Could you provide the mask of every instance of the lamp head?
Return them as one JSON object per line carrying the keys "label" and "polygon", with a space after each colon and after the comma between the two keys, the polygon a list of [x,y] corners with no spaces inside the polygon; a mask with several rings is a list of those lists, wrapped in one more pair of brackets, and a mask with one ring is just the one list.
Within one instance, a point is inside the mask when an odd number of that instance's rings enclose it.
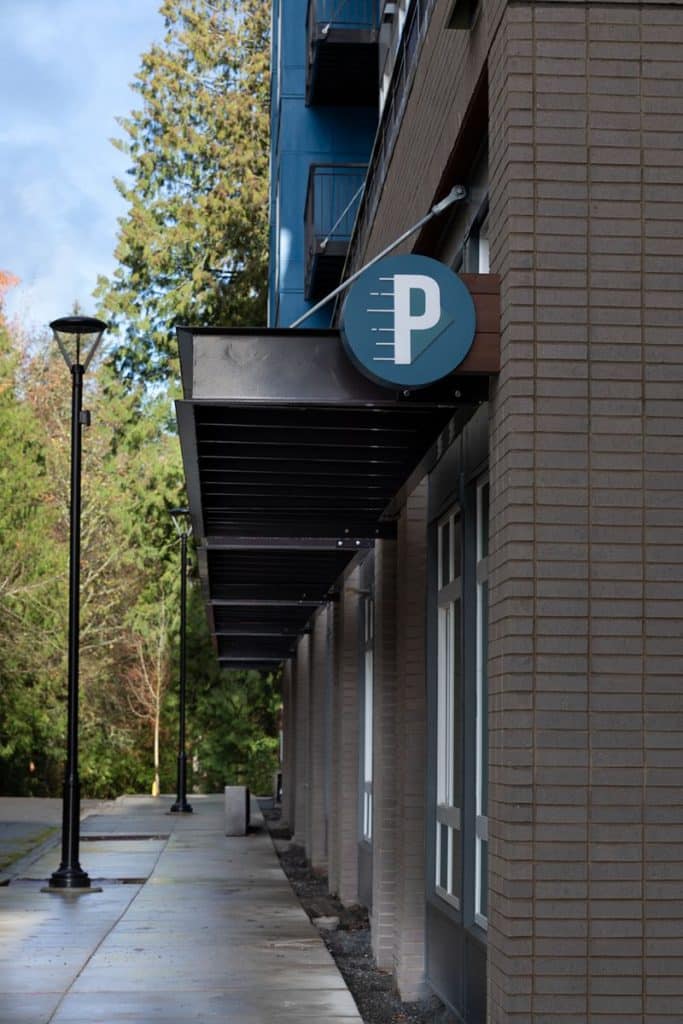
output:
{"label": "lamp head", "polygon": [[190,509],[186,507],[175,507],[168,510],[171,517],[177,533],[180,537],[184,536],[188,537],[192,531],[192,525],[190,517]]}
{"label": "lamp head", "polygon": [[50,327],[63,357],[69,369],[82,363],[84,371],[87,369],[101,341],[104,332],[108,325],[99,319],[77,315],[73,315],[56,319],[50,323]]}

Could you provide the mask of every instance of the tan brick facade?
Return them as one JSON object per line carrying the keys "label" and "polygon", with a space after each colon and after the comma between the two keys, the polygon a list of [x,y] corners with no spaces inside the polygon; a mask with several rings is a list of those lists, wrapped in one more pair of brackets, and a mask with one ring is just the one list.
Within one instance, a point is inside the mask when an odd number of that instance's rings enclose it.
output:
{"label": "tan brick facade", "polygon": [[296,787],[295,778],[295,704],[293,684],[293,660],[289,660],[283,665],[282,684],[283,710],[283,739],[282,786],[281,826],[294,830],[294,795]]}
{"label": "tan brick facade", "polygon": [[681,427],[673,422],[682,379],[681,300],[676,288],[683,153],[672,115],[683,103],[683,12],[678,6],[556,4],[511,5],[490,53],[490,172],[492,268],[503,275],[503,365],[492,416],[491,778],[491,913],[489,969],[490,1021],[662,1021],[680,1018],[683,972],[666,941],[683,935],[683,861],[671,842],[681,821],[682,793],[673,789],[682,747],[680,691],[671,674],[681,650],[681,606],[670,603],[681,577],[680,538],[672,528],[681,516]]}
{"label": "tan brick facade", "polygon": [[357,569],[346,580],[335,609],[335,673],[333,697],[333,749],[332,753],[333,793],[330,821],[330,887],[344,903],[353,904],[358,903],[358,836],[359,748],[358,628],[359,574]]}
{"label": "tan brick facade", "polygon": [[[683,362],[681,278],[683,202],[683,4],[484,1],[471,33],[444,29],[453,0],[438,0],[369,239],[357,262],[371,256],[425,212],[437,192],[476,84],[487,66],[490,266],[501,278],[501,368],[490,402],[489,830],[488,1021],[492,1024],[658,1024],[683,1020],[683,788],[682,588],[683,584]],[[424,484],[410,496],[399,520],[398,540],[376,545],[376,643],[375,647],[373,949],[381,967],[391,967],[405,999],[425,994],[425,814],[427,760],[425,631],[427,490]],[[331,889],[349,902],[357,898],[358,786],[358,600],[352,573],[333,612],[335,664],[328,865]],[[288,722],[311,732],[307,846],[316,850],[323,751],[319,744],[319,637],[313,633],[310,719],[299,706],[307,677],[300,649]],[[285,763],[285,780],[305,777],[299,742]],[[306,813],[296,800],[297,837]]]}
{"label": "tan brick facade", "polygon": [[295,710],[295,782],[296,786],[294,796],[294,841],[301,846],[306,846],[308,837],[308,819],[310,760],[309,737],[310,705],[310,636],[302,636],[297,645],[297,656],[294,664]]}
{"label": "tan brick facade", "polygon": [[325,871],[327,866],[327,824],[325,800],[327,783],[328,759],[327,739],[328,735],[327,720],[327,631],[328,609],[324,608],[314,616],[311,640],[311,661],[309,723],[309,756],[308,825],[306,847],[311,865],[317,871]]}
{"label": "tan brick facade", "polygon": [[395,763],[397,798],[396,877],[396,907],[397,929],[394,952],[394,970],[399,990],[404,999],[413,1000],[426,995],[425,968],[425,893],[426,747],[426,710],[427,706],[425,637],[427,488],[425,480],[409,498],[400,518],[397,542],[397,669],[398,695],[396,728],[398,757]]}
{"label": "tan brick facade", "polygon": [[375,560],[375,642],[374,729],[374,772],[373,899],[371,931],[373,953],[379,966],[387,970],[393,966],[397,927],[397,832],[399,827],[397,778],[396,771],[398,690],[396,640],[396,543],[392,541],[379,541],[376,547]]}
{"label": "tan brick facade", "polygon": [[[379,964],[394,971],[401,996],[408,1001],[426,996],[424,906],[426,759],[425,605],[426,597],[426,521],[427,489],[424,481],[409,498],[400,518],[398,540],[381,542],[376,546],[375,591],[375,704],[374,725],[373,948]],[[360,719],[359,658],[359,569],[347,578],[332,612],[334,620],[334,674],[332,704],[332,749],[325,750],[321,704],[326,634],[326,613],[315,617],[312,636],[299,642],[295,671],[296,722],[301,729],[304,716],[300,702],[306,693],[310,701],[306,744],[296,742],[296,774],[302,796],[296,801],[296,841],[304,845],[313,867],[328,868],[329,889],[348,905],[358,902],[359,782],[359,723]],[[316,850],[324,841],[324,822],[320,817],[324,802],[325,756],[331,773],[331,808],[327,833],[328,853],[326,865]]]}

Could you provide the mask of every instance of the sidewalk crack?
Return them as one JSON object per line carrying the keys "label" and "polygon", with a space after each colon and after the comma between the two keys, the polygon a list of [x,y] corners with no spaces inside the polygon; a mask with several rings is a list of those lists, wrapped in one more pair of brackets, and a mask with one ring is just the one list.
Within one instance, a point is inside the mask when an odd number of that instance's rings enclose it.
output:
{"label": "sidewalk crack", "polygon": [[52,1024],[74,986],[108,938],[117,927],[129,911],[153,874],[174,833],[170,834],[166,839],[155,860],[152,868],[147,877],[133,897],[126,905],[118,916],[87,957],[74,978],[63,993],[48,1020],[46,1024]]}

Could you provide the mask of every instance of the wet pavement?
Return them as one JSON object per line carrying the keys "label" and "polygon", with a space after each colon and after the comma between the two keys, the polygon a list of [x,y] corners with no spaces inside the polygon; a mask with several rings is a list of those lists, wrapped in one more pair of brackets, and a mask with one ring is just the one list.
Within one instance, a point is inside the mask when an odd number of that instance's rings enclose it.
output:
{"label": "wet pavement", "polygon": [[83,821],[81,831],[80,864],[101,891],[77,897],[40,891],[59,862],[59,845],[21,862],[23,870],[0,890],[0,1024],[140,1024],[202,1022],[209,1024],[362,1024],[356,1006],[321,938],[300,905],[282,871],[270,839],[255,813],[253,830],[245,837],[224,837],[223,797],[192,796],[194,815],[168,815],[172,798],[126,797]]}
{"label": "wet pavement", "polygon": [[[22,799],[7,797],[0,797],[0,885],[15,874],[15,865],[42,844],[54,838],[61,826],[62,814],[62,801],[48,798],[32,798]],[[113,806],[113,802],[105,801],[83,800],[82,811],[84,815]]]}

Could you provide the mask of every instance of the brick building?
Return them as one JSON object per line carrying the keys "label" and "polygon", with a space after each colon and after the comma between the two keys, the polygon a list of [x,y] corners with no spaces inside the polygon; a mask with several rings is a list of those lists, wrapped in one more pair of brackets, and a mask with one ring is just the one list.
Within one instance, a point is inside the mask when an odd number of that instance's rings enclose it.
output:
{"label": "brick building", "polygon": [[[345,253],[345,278],[413,225],[457,183],[467,187],[467,198],[428,223],[401,247],[445,262],[499,302],[495,323],[479,329],[496,340],[496,365],[452,376],[450,395],[387,396],[346,376],[336,334],[340,309],[327,307],[333,331],[291,331],[275,315],[269,332],[186,331],[181,339],[185,393],[178,415],[210,617],[224,664],[284,663],[284,816],[314,867],[327,870],[331,890],[370,909],[374,953],[407,1000],[435,991],[466,1024],[664,1023],[683,1020],[683,703],[681,677],[683,646],[683,358],[681,289],[683,150],[677,118],[683,113],[683,6],[680,2],[401,0],[379,6],[369,34],[359,14],[338,26],[329,11],[299,39],[301,73],[332,74],[338,94],[326,94],[327,116],[348,118],[343,89],[369,46],[378,74],[379,125]],[[303,384],[260,387],[267,361],[298,367]],[[252,492],[233,472],[242,435],[250,429]],[[284,0],[275,9],[275,30],[288,13]],[[337,47],[327,64],[315,47]],[[209,463],[222,444],[219,469]]]}

